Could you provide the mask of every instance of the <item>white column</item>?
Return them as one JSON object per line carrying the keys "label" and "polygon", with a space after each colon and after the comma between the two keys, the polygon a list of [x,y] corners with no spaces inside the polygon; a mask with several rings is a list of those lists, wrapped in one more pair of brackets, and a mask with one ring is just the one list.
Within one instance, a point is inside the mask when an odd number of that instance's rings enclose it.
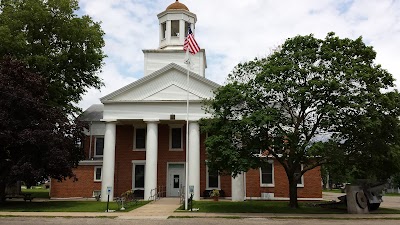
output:
{"label": "white column", "polygon": [[166,32],[165,36],[167,45],[169,45],[171,40],[171,20],[167,20],[166,23]]}
{"label": "white column", "polygon": [[102,170],[102,176],[101,197],[101,201],[106,203],[108,196],[107,189],[111,187],[111,191],[109,197],[110,201],[113,201],[114,187],[114,181],[115,159],[115,154],[116,126],[116,122],[115,121],[111,122],[106,122],[104,141],[103,163]]}
{"label": "white column", "polygon": [[200,131],[198,122],[194,122],[189,122],[189,186],[193,185],[194,187],[194,193],[193,200],[200,200]]}
{"label": "white column", "polygon": [[184,44],[185,34],[186,36],[185,31],[185,21],[183,20],[179,20],[179,31],[180,29],[179,41],[182,45]]}
{"label": "white column", "polygon": [[152,196],[150,195],[155,193],[151,193],[151,190],[156,188],[157,186],[157,171],[158,149],[158,121],[147,121],[147,126],[146,149],[146,153],[145,176],[145,187],[144,200],[147,200]]}
{"label": "white column", "polygon": [[234,179],[232,176],[232,201],[244,201],[245,197],[244,186],[244,176],[242,172],[241,174],[238,174]]}
{"label": "white column", "polygon": [[162,23],[159,23],[159,46],[161,46],[161,42],[162,42],[165,31],[163,29]]}

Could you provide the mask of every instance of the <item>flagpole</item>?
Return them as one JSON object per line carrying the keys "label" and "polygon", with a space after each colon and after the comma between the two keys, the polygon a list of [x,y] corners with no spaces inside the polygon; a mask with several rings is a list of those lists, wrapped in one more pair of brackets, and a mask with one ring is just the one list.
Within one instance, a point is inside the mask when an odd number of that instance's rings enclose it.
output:
{"label": "flagpole", "polygon": [[185,176],[185,210],[188,210],[188,193],[189,187],[188,189],[189,183],[189,162],[188,164],[189,156],[189,69],[190,71],[189,47],[186,51],[186,58],[185,62],[187,65],[187,73],[186,90],[187,94],[186,109],[186,151]]}

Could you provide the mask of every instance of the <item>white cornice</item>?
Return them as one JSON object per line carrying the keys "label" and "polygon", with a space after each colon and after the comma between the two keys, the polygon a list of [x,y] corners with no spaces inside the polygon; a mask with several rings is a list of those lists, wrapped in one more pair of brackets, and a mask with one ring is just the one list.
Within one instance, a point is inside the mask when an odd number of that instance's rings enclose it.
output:
{"label": "white cornice", "polygon": [[[187,73],[187,69],[184,68],[174,63],[171,63],[161,69],[154,72],[144,77],[113,92],[99,99],[102,103],[106,103],[115,102],[115,100],[111,100],[111,99],[132,89],[144,83],[149,81],[166,72],[172,69],[176,69],[176,70],[181,72],[182,73]],[[213,88],[217,88],[221,86],[220,85],[195,73],[190,71],[189,73],[190,77],[190,79],[194,79],[207,84]]]}

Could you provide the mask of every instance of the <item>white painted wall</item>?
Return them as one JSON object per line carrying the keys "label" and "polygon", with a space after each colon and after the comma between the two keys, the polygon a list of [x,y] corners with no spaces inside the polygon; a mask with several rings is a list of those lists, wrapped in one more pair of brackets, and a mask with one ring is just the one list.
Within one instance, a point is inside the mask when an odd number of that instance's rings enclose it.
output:
{"label": "white painted wall", "polygon": [[91,134],[90,131],[85,129],[84,131],[85,135],[100,136],[104,136],[105,134],[105,123],[100,121],[95,121],[97,122],[92,122],[91,126],[89,121],[89,130],[91,127]]}
{"label": "white painted wall", "polygon": [[[151,79],[144,81],[139,85],[137,85],[126,91],[110,99],[112,101],[129,101],[152,100],[182,100],[186,101],[186,81],[187,75],[175,69],[171,69],[162,74],[161,74]],[[213,92],[213,88],[208,84],[195,78],[192,76],[189,81],[189,91],[191,95],[189,100],[198,100],[202,99],[211,98],[214,96]],[[153,96],[157,95],[158,99]]]}
{"label": "white painted wall", "polygon": [[[150,120],[154,119],[165,120],[170,120],[170,115],[174,114],[176,120],[186,120],[186,102],[136,102],[132,103],[121,103],[105,104],[103,117],[105,120],[114,119],[137,119]],[[189,109],[189,120],[198,120],[204,117],[209,117],[202,108],[202,102],[197,102],[195,103],[191,102]]]}
{"label": "white painted wall", "polygon": [[[185,68],[188,67],[184,63],[185,58],[186,54],[183,50],[183,46],[180,50],[143,50],[144,54],[144,77],[166,66],[171,63],[175,63]],[[201,48],[201,51],[194,55],[190,54],[192,65],[191,71],[205,78],[206,59],[205,54],[205,50]]]}

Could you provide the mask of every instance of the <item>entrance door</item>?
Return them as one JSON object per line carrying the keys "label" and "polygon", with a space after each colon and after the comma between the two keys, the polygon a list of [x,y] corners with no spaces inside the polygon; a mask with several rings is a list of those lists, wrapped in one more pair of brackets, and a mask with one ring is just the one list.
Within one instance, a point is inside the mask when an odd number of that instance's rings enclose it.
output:
{"label": "entrance door", "polygon": [[169,197],[177,197],[180,195],[179,191],[181,187],[185,186],[185,177],[184,164],[169,164],[168,169],[168,176],[167,195]]}

